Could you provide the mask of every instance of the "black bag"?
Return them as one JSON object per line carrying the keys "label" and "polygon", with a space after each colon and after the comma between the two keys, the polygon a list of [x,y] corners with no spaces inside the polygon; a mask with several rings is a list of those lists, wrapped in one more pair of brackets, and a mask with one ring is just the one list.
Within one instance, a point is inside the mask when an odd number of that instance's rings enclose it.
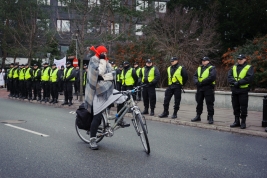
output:
{"label": "black bag", "polygon": [[93,114],[89,113],[89,111],[84,107],[84,103],[82,103],[76,111],[76,123],[79,129],[88,130],[90,130],[91,123],[93,119]]}

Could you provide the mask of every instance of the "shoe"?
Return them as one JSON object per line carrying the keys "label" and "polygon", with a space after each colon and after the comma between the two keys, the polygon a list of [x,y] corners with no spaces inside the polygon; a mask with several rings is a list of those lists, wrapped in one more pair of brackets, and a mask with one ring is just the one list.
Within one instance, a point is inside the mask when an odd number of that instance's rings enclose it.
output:
{"label": "shoe", "polygon": [[174,119],[178,118],[177,117],[177,114],[178,110],[175,109],[171,118]]}
{"label": "shoe", "polygon": [[131,124],[127,123],[123,120],[122,120],[117,124],[123,128],[125,127],[129,127],[130,125]]}
{"label": "shoe", "polygon": [[241,124],[240,128],[243,129],[247,128],[246,127],[246,118],[241,118]]}
{"label": "shoe", "polygon": [[37,100],[37,98],[35,97],[31,100]]}
{"label": "shoe", "polygon": [[163,118],[168,117],[169,113],[169,111],[165,111],[167,110],[163,111],[163,113],[159,115],[159,118]]}
{"label": "shoe", "polygon": [[213,116],[208,116],[209,120],[208,118],[209,121],[208,122],[209,124],[213,124],[214,120],[213,122]]}
{"label": "shoe", "polygon": [[54,101],[54,99],[50,99],[52,100],[48,103],[53,103]]}
{"label": "shoe", "polygon": [[240,121],[239,116],[236,116],[235,119],[234,123],[230,125],[231,128],[236,127],[240,127],[241,125],[240,126]]}
{"label": "shoe", "polygon": [[65,102],[60,105],[66,105],[70,104],[66,101],[63,101]]}
{"label": "shoe", "polygon": [[197,115],[195,118],[191,119],[191,122],[201,121],[201,119],[200,115]]}
{"label": "shoe", "polygon": [[151,109],[150,116],[154,116],[154,109]]}
{"label": "shoe", "polygon": [[90,138],[90,140],[89,145],[92,150],[98,150],[98,146],[96,142],[96,137],[94,137]]}
{"label": "shoe", "polygon": [[54,99],[53,104],[58,103],[57,99]]}
{"label": "shoe", "polygon": [[68,105],[70,106],[73,105],[72,100],[70,100]]}
{"label": "shoe", "polygon": [[140,114],[150,114],[148,112],[148,108],[145,108],[143,112]]}

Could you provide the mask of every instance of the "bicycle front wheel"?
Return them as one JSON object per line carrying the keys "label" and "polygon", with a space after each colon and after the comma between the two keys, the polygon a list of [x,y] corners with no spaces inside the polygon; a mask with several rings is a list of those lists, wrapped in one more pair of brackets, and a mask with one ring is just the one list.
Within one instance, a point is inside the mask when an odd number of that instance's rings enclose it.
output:
{"label": "bicycle front wheel", "polygon": [[[89,143],[90,141],[90,131],[88,130],[79,129],[79,127],[77,125],[77,119],[76,117],[75,124],[75,128],[77,133],[81,140],[85,142],[85,143]],[[98,143],[99,142],[103,139],[105,130],[105,121],[102,115],[101,123],[98,128],[96,138],[97,138],[96,142]]]}
{"label": "bicycle front wheel", "polygon": [[135,114],[136,128],[137,134],[140,136],[142,144],[144,148],[146,153],[149,154],[150,152],[150,147],[148,138],[147,133],[147,131],[143,121],[142,118],[141,114],[137,114],[136,116]]}

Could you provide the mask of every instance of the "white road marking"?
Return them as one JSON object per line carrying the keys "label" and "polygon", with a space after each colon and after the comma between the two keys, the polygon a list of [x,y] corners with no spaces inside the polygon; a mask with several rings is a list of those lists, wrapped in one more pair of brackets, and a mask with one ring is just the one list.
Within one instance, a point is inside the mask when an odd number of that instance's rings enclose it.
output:
{"label": "white road marking", "polygon": [[77,112],[73,111],[68,112],[71,114],[75,114]]}
{"label": "white road marking", "polygon": [[41,133],[26,129],[19,127],[9,124],[4,124],[7,126],[15,128],[21,130],[32,133],[38,135],[42,136],[43,137],[47,137],[50,135],[46,135]]}

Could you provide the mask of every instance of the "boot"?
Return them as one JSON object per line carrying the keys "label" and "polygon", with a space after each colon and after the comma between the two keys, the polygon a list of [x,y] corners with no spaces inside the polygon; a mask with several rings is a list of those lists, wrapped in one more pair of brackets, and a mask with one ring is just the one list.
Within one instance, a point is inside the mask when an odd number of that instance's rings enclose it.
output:
{"label": "boot", "polygon": [[195,118],[191,119],[191,122],[201,121],[201,119],[200,115],[197,115]]}
{"label": "boot", "polygon": [[68,105],[69,104],[67,100],[66,100],[60,105]]}
{"label": "boot", "polygon": [[148,108],[145,108],[143,112],[141,113],[144,114],[150,114],[148,112]]}
{"label": "boot", "polygon": [[69,99],[69,105],[68,103],[69,106],[73,105],[72,100],[73,99]]}
{"label": "boot", "polygon": [[53,102],[53,104],[58,103],[57,99],[55,98]]}
{"label": "boot", "polygon": [[54,101],[54,99],[51,99],[49,103],[53,103]]}
{"label": "boot", "polygon": [[246,127],[246,118],[241,118],[241,124],[240,128],[243,129],[247,128]]}
{"label": "boot", "polygon": [[169,111],[164,109],[163,113],[158,116],[161,118],[168,117],[169,113]]}
{"label": "boot", "polygon": [[239,127],[240,125],[240,121],[239,116],[235,116],[235,122],[234,123],[229,126],[231,127]]}
{"label": "boot", "polygon": [[37,100],[36,96],[31,100]]}
{"label": "boot", "polygon": [[94,137],[90,138],[90,140],[89,145],[92,150],[98,150],[98,146],[96,142],[96,137]]}
{"label": "boot", "polygon": [[213,116],[208,116],[208,120],[209,122],[207,123],[212,124],[213,124],[214,120],[213,122]]}
{"label": "boot", "polygon": [[173,114],[171,118],[173,119],[177,118],[177,114],[178,110],[174,110]]}
{"label": "boot", "polygon": [[45,103],[49,102],[49,100],[47,96],[45,99]]}
{"label": "boot", "polygon": [[150,116],[154,116],[154,109],[151,109]]}

